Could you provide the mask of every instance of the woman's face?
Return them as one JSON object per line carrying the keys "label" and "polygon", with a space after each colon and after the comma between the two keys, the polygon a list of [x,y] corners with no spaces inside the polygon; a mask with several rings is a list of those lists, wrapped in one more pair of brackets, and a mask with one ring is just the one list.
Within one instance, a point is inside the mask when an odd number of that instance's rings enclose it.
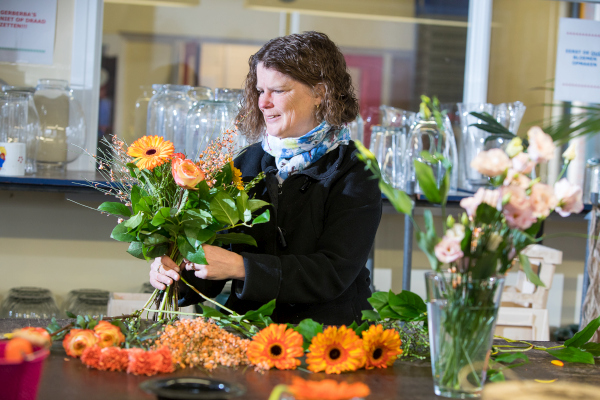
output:
{"label": "woman's face", "polygon": [[308,86],[276,70],[263,67],[262,63],[257,64],[257,90],[259,94],[258,105],[263,114],[268,134],[277,138],[298,137],[302,136],[318,125],[315,114],[316,107],[321,103],[322,98]]}

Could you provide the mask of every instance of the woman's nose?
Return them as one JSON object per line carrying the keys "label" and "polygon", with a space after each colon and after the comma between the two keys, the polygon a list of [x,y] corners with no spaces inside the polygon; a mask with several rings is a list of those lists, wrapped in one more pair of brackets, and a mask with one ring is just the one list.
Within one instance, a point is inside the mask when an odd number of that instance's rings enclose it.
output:
{"label": "woman's nose", "polygon": [[259,97],[259,103],[258,101],[259,107],[260,109],[264,109],[272,107],[271,96],[267,92],[263,92]]}

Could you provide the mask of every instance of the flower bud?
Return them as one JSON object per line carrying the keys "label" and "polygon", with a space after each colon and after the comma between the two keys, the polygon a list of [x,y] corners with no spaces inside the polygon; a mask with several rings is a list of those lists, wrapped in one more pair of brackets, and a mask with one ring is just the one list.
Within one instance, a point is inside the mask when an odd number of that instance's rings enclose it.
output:
{"label": "flower bud", "polygon": [[571,161],[575,159],[576,155],[576,148],[574,143],[571,143],[567,149],[562,155],[563,158],[567,161]]}
{"label": "flower bud", "polygon": [[448,215],[446,223],[447,228],[451,230],[455,223],[455,220],[452,215]]}
{"label": "flower bud", "polygon": [[501,242],[502,242],[503,238],[502,236],[495,232],[492,232],[490,236],[488,241],[486,245],[486,249],[491,252],[492,252],[496,251]]}
{"label": "flower bud", "polygon": [[469,219],[467,213],[463,213],[461,216],[461,221],[462,225],[467,226],[469,223]]}
{"label": "flower bud", "polygon": [[523,151],[522,140],[521,138],[517,137],[515,137],[510,141],[505,150],[505,151],[510,158],[514,157]]}

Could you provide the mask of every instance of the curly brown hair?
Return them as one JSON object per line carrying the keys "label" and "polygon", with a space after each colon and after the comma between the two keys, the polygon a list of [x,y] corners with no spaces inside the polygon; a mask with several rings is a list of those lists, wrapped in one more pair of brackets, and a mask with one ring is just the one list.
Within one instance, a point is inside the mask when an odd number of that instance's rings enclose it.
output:
{"label": "curly brown hair", "polygon": [[319,122],[324,120],[333,126],[340,126],[344,123],[353,121],[359,113],[359,106],[343,54],[335,44],[326,34],[313,31],[309,31],[299,34],[293,34],[273,39],[268,42],[255,54],[249,58],[249,72],[244,83],[244,92],[241,109],[238,115],[238,126],[243,134],[252,141],[259,140],[265,129],[265,124],[262,113],[258,104],[259,95],[256,88],[257,82],[257,63],[262,63],[263,67],[276,70],[310,87],[314,90],[317,85],[322,85],[322,91],[323,99],[320,107],[316,108],[316,118]]}

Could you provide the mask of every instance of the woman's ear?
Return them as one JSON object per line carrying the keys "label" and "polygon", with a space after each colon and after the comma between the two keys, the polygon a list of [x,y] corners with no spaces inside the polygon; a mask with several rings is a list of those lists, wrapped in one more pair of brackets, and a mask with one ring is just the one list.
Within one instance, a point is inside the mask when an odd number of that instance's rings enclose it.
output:
{"label": "woman's ear", "polygon": [[324,99],[326,91],[325,85],[322,83],[318,83],[318,84],[314,86],[314,91],[316,103],[315,105],[321,105]]}

